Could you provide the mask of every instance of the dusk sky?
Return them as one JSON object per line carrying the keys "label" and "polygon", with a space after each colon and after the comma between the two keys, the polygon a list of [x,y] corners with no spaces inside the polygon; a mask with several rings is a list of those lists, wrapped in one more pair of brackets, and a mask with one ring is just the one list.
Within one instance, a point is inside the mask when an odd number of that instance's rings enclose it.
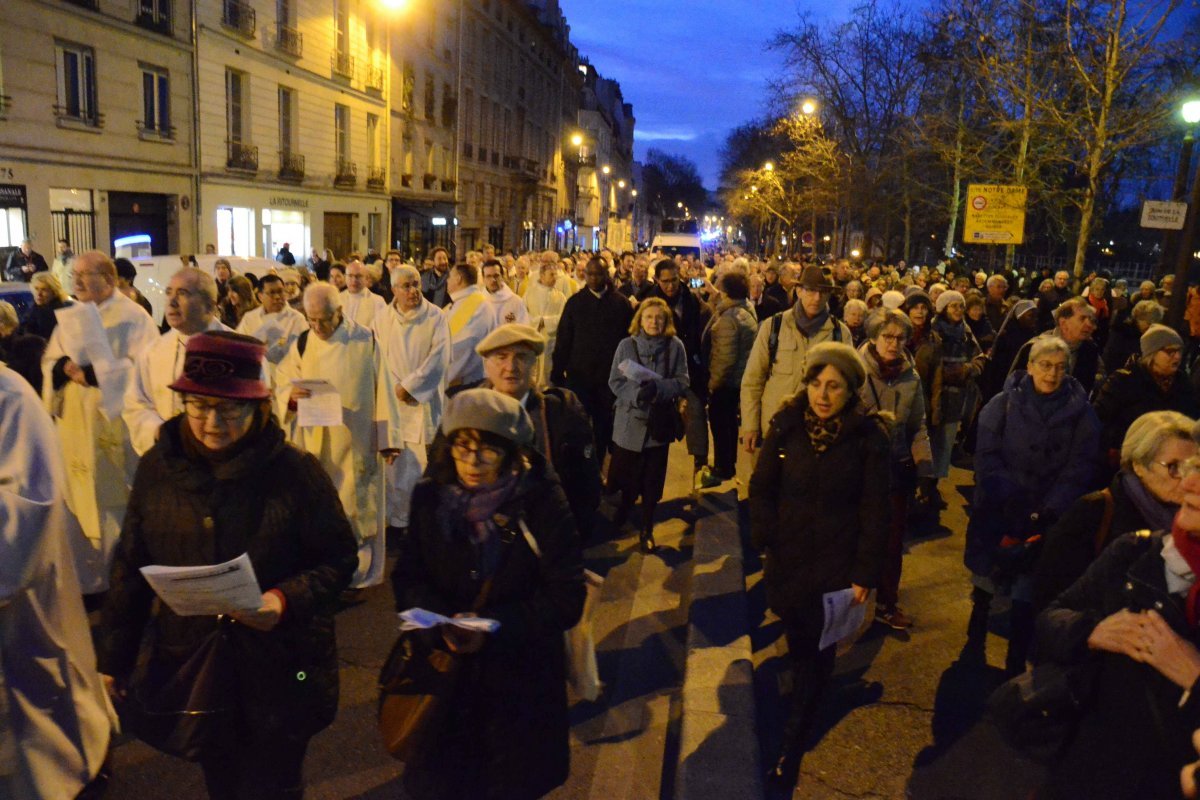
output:
{"label": "dusk sky", "polygon": [[635,117],[635,154],[640,160],[651,146],[694,159],[709,190],[717,187],[720,147],[729,130],[764,113],[767,81],[781,66],[781,54],[766,50],[766,44],[778,29],[795,26],[799,8],[813,8],[822,20],[844,21],[854,0],[755,0],[749,3],[724,0],[620,0],[598,3],[593,0],[559,0],[570,27],[572,41],[604,77],[619,80],[626,101],[633,104]]}

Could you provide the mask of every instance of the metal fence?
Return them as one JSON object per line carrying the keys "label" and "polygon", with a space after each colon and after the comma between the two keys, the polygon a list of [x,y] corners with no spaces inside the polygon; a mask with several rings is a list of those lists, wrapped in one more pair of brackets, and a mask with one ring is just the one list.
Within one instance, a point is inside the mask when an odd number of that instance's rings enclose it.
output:
{"label": "metal fence", "polygon": [[74,252],[81,253],[95,248],[95,217],[94,212],[67,209],[51,211],[54,240],[66,240]]}

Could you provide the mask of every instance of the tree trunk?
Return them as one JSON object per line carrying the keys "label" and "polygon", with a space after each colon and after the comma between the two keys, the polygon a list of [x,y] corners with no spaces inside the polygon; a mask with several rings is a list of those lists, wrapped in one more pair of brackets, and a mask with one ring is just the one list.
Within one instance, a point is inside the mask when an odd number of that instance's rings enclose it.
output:
{"label": "tree trunk", "polygon": [[943,252],[947,259],[953,255],[959,210],[961,202],[962,184],[962,171],[963,149],[965,134],[965,95],[960,92],[957,116],[957,125],[955,143],[955,153],[952,171],[952,188],[949,206],[949,219]]}

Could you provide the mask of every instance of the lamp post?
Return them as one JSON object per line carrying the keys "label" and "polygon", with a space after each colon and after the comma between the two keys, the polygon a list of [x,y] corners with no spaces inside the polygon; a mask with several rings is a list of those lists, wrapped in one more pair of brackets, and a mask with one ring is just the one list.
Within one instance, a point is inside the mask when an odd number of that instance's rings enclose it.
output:
{"label": "lamp post", "polygon": [[[1195,235],[1197,228],[1197,219],[1200,214],[1200,173],[1193,180],[1184,226],[1177,241],[1175,271],[1175,280],[1172,292],[1169,323],[1178,330],[1182,329],[1188,289],[1188,275],[1196,246]],[[1200,99],[1194,99],[1184,103],[1181,109],[1182,115],[1189,128],[1188,135],[1185,139],[1186,162],[1190,162],[1190,156],[1192,135],[1191,127],[1200,122]],[[1181,174],[1177,176],[1176,190],[1180,194],[1181,183],[1185,183],[1190,163],[1181,166]]]}
{"label": "lamp post", "polygon": [[[1182,115],[1187,126],[1181,146],[1179,162],[1170,200],[1177,202],[1183,201],[1187,188],[1187,180],[1190,170],[1194,139],[1192,126],[1196,122],[1195,117],[1200,115],[1200,111],[1194,110],[1200,105],[1200,101],[1190,101],[1183,104]],[[1174,248],[1178,241],[1178,233],[1169,230],[1164,232],[1158,275],[1163,277],[1172,266],[1172,258],[1175,252]]]}

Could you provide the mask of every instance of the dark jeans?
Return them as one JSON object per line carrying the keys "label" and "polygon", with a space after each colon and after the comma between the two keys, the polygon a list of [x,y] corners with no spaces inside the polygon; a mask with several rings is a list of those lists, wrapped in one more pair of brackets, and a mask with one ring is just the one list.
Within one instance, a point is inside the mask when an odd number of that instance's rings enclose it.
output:
{"label": "dark jeans", "polygon": [[273,735],[244,732],[228,741],[222,741],[212,752],[200,760],[209,797],[213,800],[300,800],[303,794],[302,766],[309,738],[292,738],[281,732]]}
{"label": "dark jeans", "polygon": [[739,409],[740,391],[739,387],[721,387],[710,394],[708,419],[712,432],[714,456],[714,471],[723,478],[733,477],[736,469],[737,450],[739,427]]}
{"label": "dark jeans", "polygon": [[654,513],[663,493],[667,469],[669,446],[665,445],[644,448],[640,453],[612,444],[613,455],[610,464],[608,485],[610,490],[617,489],[621,491],[619,518],[625,519],[638,497],[642,498],[642,530],[652,530]]}
{"label": "dark jeans", "polygon": [[788,658],[792,666],[793,684],[789,707],[789,715],[783,731],[783,749],[794,754],[802,753],[826,687],[833,672],[837,645],[831,645],[823,650],[817,650],[824,623],[824,613],[820,595],[814,597],[802,608],[782,610],[779,614],[783,623],[788,649]]}
{"label": "dark jeans", "polygon": [[609,450],[612,440],[615,398],[607,385],[594,386],[577,383],[568,378],[566,387],[576,394],[591,419],[597,462],[602,464],[605,455]]}

